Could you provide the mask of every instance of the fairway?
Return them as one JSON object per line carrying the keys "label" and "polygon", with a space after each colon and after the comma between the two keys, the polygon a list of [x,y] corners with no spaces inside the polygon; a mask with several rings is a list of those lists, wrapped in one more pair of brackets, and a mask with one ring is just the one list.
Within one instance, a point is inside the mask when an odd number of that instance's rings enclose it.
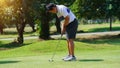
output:
{"label": "fairway", "polygon": [[0,0],[0,68],[120,68],[120,0]]}

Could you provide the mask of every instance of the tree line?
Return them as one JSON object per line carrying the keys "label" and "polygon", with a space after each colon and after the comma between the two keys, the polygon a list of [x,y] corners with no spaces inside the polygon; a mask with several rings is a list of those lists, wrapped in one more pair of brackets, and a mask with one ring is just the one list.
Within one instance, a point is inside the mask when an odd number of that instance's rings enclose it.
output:
{"label": "tree line", "polygon": [[58,32],[62,31],[60,29],[59,23],[60,24],[56,15],[50,14],[47,11],[46,13],[45,5],[51,2],[57,4],[62,4],[67,6],[70,7],[73,12],[74,12],[78,19],[84,18],[88,19],[105,18],[111,19],[113,17],[118,17],[116,18],[120,19],[120,14],[119,16],[120,10],[120,1],[118,0],[51,0],[53,1],[49,0],[4,0],[0,1],[0,32],[3,33],[3,28],[4,23],[6,23],[12,25],[16,25],[16,28],[18,32],[18,36],[16,42],[21,44],[24,43],[24,39],[23,35],[25,26],[27,24],[32,24],[30,25],[34,28],[35,21],[40,20],[37,23],[39,27],[39,38],[46,39],[44,40],[50,39],[50,35],[49,30],[50,25],[49,22],[54,18],[56,19],[56,23],[55,24],[57,28],[57,32]]}

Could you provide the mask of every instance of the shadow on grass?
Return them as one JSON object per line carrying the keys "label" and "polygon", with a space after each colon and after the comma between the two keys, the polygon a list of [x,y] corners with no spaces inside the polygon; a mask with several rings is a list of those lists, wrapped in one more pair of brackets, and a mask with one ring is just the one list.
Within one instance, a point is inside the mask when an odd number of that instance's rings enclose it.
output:
{"label": "shadow on grass", "polygon": [[15,43],[11,42],[13,43],[3,44],[0,43],[0,50],[4,50],[8,49],[21,47],[27,45],[31,44],[32,43],[22,44]]}
{"label": "shadow on grass", "polygon": [[81,42],[92,44],[108,44],[113,45],[120,46],[120,35],[116,35],[114,36],[106,36],[95,38],[90,37],[88,38],[84,38],[80,39],[82,38],[78,38],[74,41]]}
{"label": "shadow on grass", "polygon": [[[19,33],[17,32],[7,31],[6,33],[5,31],[3,35],[17,35]],[[24,34],[31,34],[35,32],[33,32],[24,32]]]}
{"label": "shadow on grass", "polygon": [[0,61],[0,64],[6,64],[13,63],[17,63],[21,61]]}
{"label": "shadow on grass", "polygon": [[82,59],[77,61],[84,62],[100,62],[105,60],[102,59]]}

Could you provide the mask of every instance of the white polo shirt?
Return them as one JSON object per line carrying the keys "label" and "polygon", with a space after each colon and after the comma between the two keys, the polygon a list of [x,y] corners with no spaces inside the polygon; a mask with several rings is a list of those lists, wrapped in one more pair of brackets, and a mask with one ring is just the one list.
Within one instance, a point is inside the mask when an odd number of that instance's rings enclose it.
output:
{"label": "white polo shirt", "polygon": [[74,14],[72,13],[70,9],[63,5],[56,5],[58,13],[57,11],[57,15],[61,23],[63,23],[66,16],[69,16],[70,20],[69,21],[70,24],[73,20],[74,22],[75,17],[76,18]]}

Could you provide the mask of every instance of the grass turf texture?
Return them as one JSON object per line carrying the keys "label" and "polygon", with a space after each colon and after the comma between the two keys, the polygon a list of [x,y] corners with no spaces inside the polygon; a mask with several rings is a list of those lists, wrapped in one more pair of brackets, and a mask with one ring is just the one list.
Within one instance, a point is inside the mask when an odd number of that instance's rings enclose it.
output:
{"label": "grass turf texture", "polygon": [[[12,47],[10,46],[14,44],[9,44],[9,43],[9,41],[1,41],[0,44],[0,48],[2,48],[2,50],[0,50],[0,68],[119,68],[120,66],[120,43],[120,39],[107,39],[89,40],[81,40],[77,39],[75,42],[76,47],[75,49],[75,53],[77,57],[77,61],[69,62],[65,62],[61,60],[63,56],[65,56],[67,53],[66,41],[64,40],[61,41],[60,45],[57,50],[56,53],[57,51],[55,58],[54,57],[54,62],[50,62],[48,61],[51,57],[55,48],[57,43],[58,43],[58,40],[41,41],[31,40],[26,40],[24,44],[20,47]],[[9,47],[7,46],[9,45]]]}

